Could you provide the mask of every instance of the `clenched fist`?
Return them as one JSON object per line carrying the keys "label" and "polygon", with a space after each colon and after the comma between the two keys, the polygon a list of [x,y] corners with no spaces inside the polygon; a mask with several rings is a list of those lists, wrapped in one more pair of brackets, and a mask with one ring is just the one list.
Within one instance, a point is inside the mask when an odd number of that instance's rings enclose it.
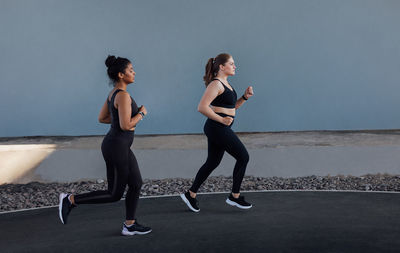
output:
{"label": "clenched fist", "polygon": [[147,116],[147,110],[144,105],[143,105],[139,107],[139,112],[143,112],[145,116],[146,114]]}
{"label": "clenched fist", "polygon": [[232,124],[233,120],[233,118],[228,116],[224,117],[223,116],[222,123],[223,124],[228,126]]}
{"label": "clenched fist", "polygon": [[249,86],[245,91],[244,97],[247,99],[248,99],[252,96],[254,95],[253,88],[252,86]]}

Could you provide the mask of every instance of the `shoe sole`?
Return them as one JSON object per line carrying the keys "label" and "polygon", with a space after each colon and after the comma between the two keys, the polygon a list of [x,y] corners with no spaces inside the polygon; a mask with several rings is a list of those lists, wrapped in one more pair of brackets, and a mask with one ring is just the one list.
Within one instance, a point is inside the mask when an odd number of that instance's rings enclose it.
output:
{"label": "shoe sole", "polygon": [[233,201],[229,200],[229,198],[227,198],[226,201],[226,203],[232,206],[235,206],[241,209],[248,209],[252,208],[252,205],[248,206],[244,206],[240,205],[237,203]]}
{"label": "shoe sole", "polygon": [[180,196],[184,202],[190,209],[190,210],[194,212],[198,212],[201,210],[199,209],[197,210],[192,207],[188,199],[186,198],[185,194],[180,194]]}
{"label": "shoe sole", "polygon": [[64,193],[61,193],[59,196],[59,216],[62,223],[65,224],[62,216],[62,211],[63,199],[68,195]]}
{"label": "shoe sole", "polygon": [[149,233],[153,231],[152,230],[145,232],[141,232],[137,231],[131,232],[123,230],[122,229],[121,235],[125,236],[140,235],[144,235]]}

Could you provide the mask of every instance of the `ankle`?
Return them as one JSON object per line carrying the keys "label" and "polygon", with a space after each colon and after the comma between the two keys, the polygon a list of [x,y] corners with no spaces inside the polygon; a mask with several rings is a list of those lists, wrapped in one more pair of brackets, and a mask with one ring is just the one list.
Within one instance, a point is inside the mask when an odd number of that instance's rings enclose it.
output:
{"label": "ankle", "polygon": [[75,205],[74,194],[73,196],[72,194],[68,196],[68,199],[72,205]]}
{"label": "ankle", "polygon": [[135,220],[126,220],[125,223],[125,225],[130,226],[134,224],[135,222]]}
{"label": "ankle", "polygon": [[189,190],[189,193],[192,198],[196,198],[196,196],[197,194]]}
{"label": "ankle", "polygon": [[231,196],[236,199],[239,198],[240,194],[241,193],[233,193],[232,191]]}

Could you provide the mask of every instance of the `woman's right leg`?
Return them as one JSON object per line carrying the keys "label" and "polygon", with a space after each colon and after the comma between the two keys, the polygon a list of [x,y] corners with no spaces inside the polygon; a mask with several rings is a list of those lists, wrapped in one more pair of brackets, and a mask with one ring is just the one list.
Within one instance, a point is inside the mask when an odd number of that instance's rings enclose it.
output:
{"label": "woman's right leg", "polygon": [[224,153],[224,148],[220,147],[219,145],[209,138],[208,139],[208,156],[206,161],[201,167],[199,170],[191,187],[189,190],[194,193],[197,193],[198,190],[202,184],[208,177],[212,172],[220,163],[223,157]]}
{"label": "woman's right leg", "polygon": [[207,137],[208,143],[208,154],[206,162],[200,168],[190,189],[185,193],[180,195],[182,199],[189,208],[190,209],[195,212],[199,212],[198,202],[196,198],[196,194],[198,190],[202,184],[219,164],[221,161],[224,153],[224,149],[218,144],[218,137],[221,131],[221,126],[217,125],[208,119],[204,127],[204,131]]}
{"label": "woman's right leg", "polygon": [[208,156],[206,161],[203,165],[199,170],[191,187],[186,193],[180,195],[182,199],[186,204],[189,208],[191,210],[195,212],[199,212],[200,210],[198,206],[198,202],[196,198],[196,194],[198,190],[201,185],[207,178],[211,173],[219,164],[222,159],[224,153],[224,149],[222,149],[215,143],[208,138]]}
{"label": "woman's right leg", "polygon": [[106,190],[95,191],[76,195],[74,195],[74,200],[75,204],[89,204],[106,203],[113,202],[117,201],[121,199],[125,190],[128,181],[129,169],[129,151],[122,142],[110,140],[105,139],[102,145],[102,151],[105,162],[106,162],[107,172],[108,189]]}
{"label": "woman's right leg", "polygon": [[106,164],[107,170],[108,190],[96,191],[75,195],[71,195],[60,193],[59,214],[62,223],[66,224],[69,213],[76,204],[92,204],[114,202],[119,200],[122,198],[127,182],[129,172],[128,157],[128,149],[122,146],[125,146],[123,141],[111,140],[106,137],[103,142],[102,147],[102,151]]}

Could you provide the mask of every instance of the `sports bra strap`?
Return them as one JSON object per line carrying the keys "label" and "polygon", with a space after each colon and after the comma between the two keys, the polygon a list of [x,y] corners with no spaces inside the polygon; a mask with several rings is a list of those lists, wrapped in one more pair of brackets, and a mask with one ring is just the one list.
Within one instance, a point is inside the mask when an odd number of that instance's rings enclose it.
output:
{"label": "sports bra strap", "polygon": [[234,92],[234,90],[232,86],[232,90],[225,85],[222,81],[216,78],[215,78],[211,80],[216,80],[220,82],[224,87],[225,88],[226,88],[231,91]]}
{"label": "sports bra strap", "polygon": [[212,79],[212,81],[216,80],[223,84],[224,86],[224,83],[219,79],[216,78]]}
{"label": "sports bra strap", "polygon": [[113,95],[112,95],[110,100],[108,101],[110,102],[114,101],[115,97],[118,92],[123,91],[122,89],[118,89],[114,91]]}

